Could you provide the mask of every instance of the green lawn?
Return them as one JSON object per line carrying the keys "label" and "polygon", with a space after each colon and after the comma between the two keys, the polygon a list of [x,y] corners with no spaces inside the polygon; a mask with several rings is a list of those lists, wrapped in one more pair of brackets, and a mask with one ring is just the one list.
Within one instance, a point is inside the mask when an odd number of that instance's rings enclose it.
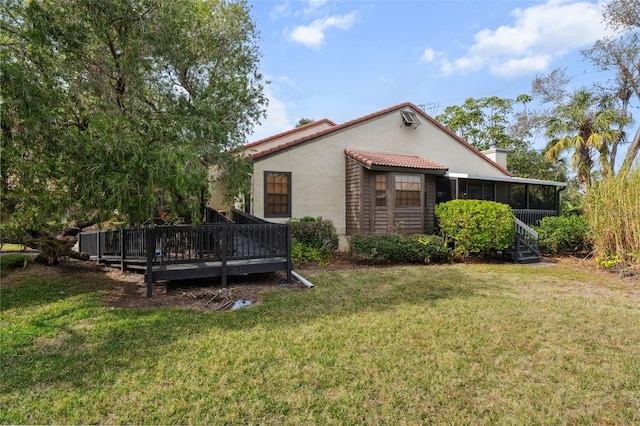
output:
{"label": "green lawn", "polygon": [[0,423],[21,424],[81,423],[174,424],[443,424],[640,424],[640,282],[592,274],[561,264],[549,267],[510,265],[463,265],[395,267],[332,272],[304,271],[316,288],[297,292],[283,290],[270,293],[260,305],[236,311],[208,313],[177,309],[120,309],[107,307],[102,300],[115,284],[102,277],[85,283],[73,277],[30,277],[1,289]]}

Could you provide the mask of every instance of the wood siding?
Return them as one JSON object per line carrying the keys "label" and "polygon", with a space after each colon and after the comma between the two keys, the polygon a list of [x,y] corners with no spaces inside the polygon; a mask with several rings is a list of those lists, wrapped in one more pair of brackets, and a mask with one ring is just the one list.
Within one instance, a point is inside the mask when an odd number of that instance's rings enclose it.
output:
{"label": "wood siding", "polygon": [[396,208],[394,214],[394,228],[397,228],[397,233],[410,234],[418,234],[423,232],[423,209],[419,207],[413,208]]}
{"label": "wood siding", "polygon": [[363,234],[371,234],[373,226],[372,222],[373,218],[372,213],[372,191],[371,187],[373,179],[372,178],[372,173],[362,168],[362,178],[363,182],[362,199],[362,219],[360,232]]}
{"label": "wood siding", "polygon": [[436,177],[432,175],[425,175],[425,191],[424,189],[426,200],[425,199],[424,222],[424,227],[423,232],[430,235],[433,231],[435,226],[435,215],[436,193]]}
{"label": "wood siding", "polygon": [[363,200],[362,194],[363,182],[363,172],[362,167],[359,163],[352,159],[347,157],[346,160],[346,235],[354,235],[360,233],[363,221],[363,210],[362,206]]}

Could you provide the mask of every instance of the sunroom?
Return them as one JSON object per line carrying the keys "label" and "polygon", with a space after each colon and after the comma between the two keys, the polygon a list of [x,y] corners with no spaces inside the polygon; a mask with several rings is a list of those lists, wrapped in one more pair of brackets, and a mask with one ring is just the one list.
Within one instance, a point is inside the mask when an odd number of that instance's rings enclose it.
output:
{"label": "sunroom", "polygon": [[435,204],[455,199],[475,199],[495,201],[510,205],[516,217],[528,225],[536,225],[543,217],[559,215],[559,192],[566,187],[566,183],[512,177],[482,176],[459,173],[450,173],[445,166],[417,156],[413,156],[346,150],[346,235],[365,234],[385,234],[390,232],[407,233],[431,233],[435,226]]}

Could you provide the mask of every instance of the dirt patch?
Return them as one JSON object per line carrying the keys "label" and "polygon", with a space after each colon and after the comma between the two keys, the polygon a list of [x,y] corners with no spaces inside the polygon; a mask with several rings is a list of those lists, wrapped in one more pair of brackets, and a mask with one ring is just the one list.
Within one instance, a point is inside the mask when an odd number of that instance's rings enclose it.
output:
{"label": "dirt patch", "polygon": [[[279,290],[297,291],[308,290],[305,286],[295,280],[291,283],[286,283],[286,276],[283,272],[235,277],[229,277],[228,287],[223,287],[219,279],[161,282],[154,284],[152,299],[146,298],[146,287],[143,274],[123,273],[116,269],[101,266],[94,262],[68,259],[53,267],[32,264],[27,268],[20,268],[2,277],[2,288],[9,288],[19,283],[24,276],[61,277],[71,274],[78,280],[107,280],[105,303],[109,306],[120,308],[138,308],[171,307],[189,308],[205,311],[230,310],[236,301],[250,301],[251,305],[259,305],[266,293]],[[551,267],[557,263],[567,267],[596,275],[619,278],[635,288],[640,282],[640,274],[614,273],[602,270],[590,259],[574,257],[544,257],[543,262]],[[326,265],[311,264],[298,267],[296,271],[305,277],[305,271],[311,272],[318,271],[364,270],[388,267],[376,266],[353,261],[348,255],[338,254]]]}
{"label": "dirt patch", "polygon": [[[279,290],[300,291],[307,288],[298,282],[286,283],[286,275],[282,273],[259,274],[239,277],[230,277],[227,287],[222,286],[219,279],[176,281],[155,283],[153,289],[153,297],[149,299],[146,295],[146,287],[142,275],[124,274],[119,271],[109,271],[115,279],[122,275],[130,280],[116,287],[113,293],[109,295],[106,302],[109,306],[125,308],[172,307],[190,308],[206,311],[214,311],[229,310],[233,308],[235,303],[239,301],[249,301],[251,306],[259,305],[263,297],[267,292]],[[131,280],[132,276],[137,279]]]}

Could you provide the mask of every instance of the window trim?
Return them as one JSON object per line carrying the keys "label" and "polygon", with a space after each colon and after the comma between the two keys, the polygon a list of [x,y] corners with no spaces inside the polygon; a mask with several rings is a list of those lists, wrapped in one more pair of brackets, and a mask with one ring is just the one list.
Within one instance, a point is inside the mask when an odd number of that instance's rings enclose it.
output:
{"label": "window trim", "polygon": [[[265,218],[288,218],[292,217],[292,172],[274,171],[264,171],[264,201],[263,205]],[[268,213],[268,177],[271,175],[287,175],[288,177],[287,187],[288,191],[287,196],[287,213],[271,214]]]}

